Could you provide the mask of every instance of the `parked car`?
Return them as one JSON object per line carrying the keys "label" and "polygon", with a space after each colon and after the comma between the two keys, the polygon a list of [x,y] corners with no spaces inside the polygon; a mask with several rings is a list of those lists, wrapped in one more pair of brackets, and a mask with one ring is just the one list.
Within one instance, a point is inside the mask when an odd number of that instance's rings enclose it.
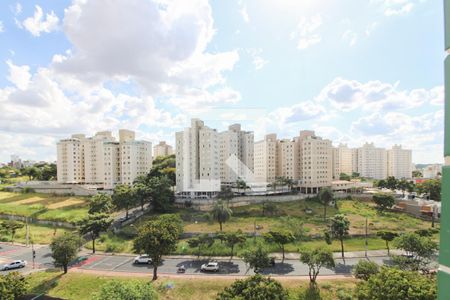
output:
{"label": "parked car", "polygon": [[147,255],[140,255],[136,257],[135,257],[133,262],[135,263],[133,264],[150,264],[151,262],[151,258]]}
{"label": "parked car", "polygon": [[8,270],[20,268],[24,268],[27,264],[27,262],[23,260],[16,260],[12,262],[4,265],[2,266],[1,270],[5,271]]}
{"label": "parked car", "polygon": [[201,271],[205,271],[218,272],[219,270],[219,266],[218,262],[208,262],[208,263],[201,265]]}

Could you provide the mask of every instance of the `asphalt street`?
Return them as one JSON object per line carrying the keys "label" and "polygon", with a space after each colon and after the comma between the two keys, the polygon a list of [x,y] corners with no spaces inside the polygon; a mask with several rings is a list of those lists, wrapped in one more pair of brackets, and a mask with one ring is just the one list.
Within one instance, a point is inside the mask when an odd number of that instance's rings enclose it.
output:
{"label": "asphalt street", "polygon": [[[186,274],[204,274],[205,276],[224,275],[250,275],[254,272],[248,269],[245,263],[239,259],[223,259],[219,260],[220,271],[216,273],[204,273],[200,271],[201,265],[209,260],[203,259],[198,260],[194,258],[177,258],[171,257],[164,259],[162,264],[158,267],[158,272],[168,274],[176,274],[178,267],[182,265],[186,268]],[[95,255],[88,255],[86,260],[73,266],[82,269],[115,272],[123,272],[152,273],[153,267],[147,264],[133,264],[134,256],[93,254]],[[0,266],[13,260],[21,259],[27,261],[28,265],[24,268],[17,271],[27,273],[33,271],[32,255],[32,251],[31,247],[27,247],[0,243]],[[265,269],[262,273],[269,275],[295,275],[297,276],[308,275],[308,267],[297,260],[287,260],[283,263],[277,259],[275,266]],[[336,267],[333,269],[323,269],[320,275],[351,274],[352,268],[361,258],[349,258],[344,261],[341,259],[336,259]],[[39,246],[34,248],[36,252],[36,256],[34,269],[45,269],[53,267],[53,261],[48,246]],[[369,259],[381,265],[390,263],[390,257],[370,257]],[[2,271],[3,274],[11,271]]]}

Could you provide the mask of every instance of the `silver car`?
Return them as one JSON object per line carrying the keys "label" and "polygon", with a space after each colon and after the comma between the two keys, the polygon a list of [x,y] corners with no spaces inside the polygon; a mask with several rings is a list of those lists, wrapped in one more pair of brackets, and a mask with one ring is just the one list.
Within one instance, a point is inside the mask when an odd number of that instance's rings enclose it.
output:
{"label": "silver car", "polygon": [[24,268],[27,264],[27,262],[23,260],[16,260],[12,262],[4,265],[1,268],[1,270],[5,271],[8,270],[20,268]]}
{"label": "silver car", "polygon": [[201,265],[201,271],[205,271],[218,272],[219,270],[219,266],[218,262],[208,262],[208,263]]}

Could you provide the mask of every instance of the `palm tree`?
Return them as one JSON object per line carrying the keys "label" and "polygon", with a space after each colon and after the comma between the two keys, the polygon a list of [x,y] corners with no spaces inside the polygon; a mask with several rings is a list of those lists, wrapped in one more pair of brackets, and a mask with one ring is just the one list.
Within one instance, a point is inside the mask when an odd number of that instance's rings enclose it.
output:
{"label": "palm tree", "polygon": [[324,221],[326,221],[326,217],[327,207],[333,199],[334,197],[333,191],[328,187],[326,187],[321,189],[318,198],[319,196],[319,201],[321,202],[324,207]]}
{"label": "palm tree", "polygon": [[211,212],[211,216],[214,220],[218,222],[220,226],[220,230],[222,233],[222,224],[229,220],[230,219],[232,214],[232,210],[228,207],[225,206],[221,200],[218,200],[214,205],[214,206]]}

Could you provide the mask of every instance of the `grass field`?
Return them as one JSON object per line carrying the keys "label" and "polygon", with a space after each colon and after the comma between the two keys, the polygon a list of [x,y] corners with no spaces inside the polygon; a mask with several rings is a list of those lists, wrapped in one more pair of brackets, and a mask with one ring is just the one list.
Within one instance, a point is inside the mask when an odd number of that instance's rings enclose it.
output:
{"label": "grass field", "polygon": [[[30,236],[30,242],[37,244],[49,244],[54,236],[54,235],[58,235],[68,231],[68,229],[60,228],[56,228],[51,226],[30,224],[30,230],[29,228]],[[26,244],[26,228],[24,227],[16,232],[14,240],[15,243],[19,243]],[[0,241],[5,242],[11,242],[11,236],[2,234],[0,237]]]}
{"label": "grass field", "polygon": [[30,193],[24,194],[5,192],[0,192],[0,213],[32,217],[37,219],[67,222],[75,222],[83,218],[87,213],[87,197],[55,196],[48,194],[44,194]]}
{"label": "grass field", "polygon": [[[94,294],[100,290],[102,284],[109,280],[115,279],[116,280],[125,281],[133,279],[128,277],[111,277],[72,273],[64,275],[58,271],[49,271],[31,274],[28,278],[30,293],[38,294],[45,293],[50,296],[59,297],[66,299],[76,299],[78,300],[91,299]],[[227,286],[233,284],[234,279],[210,278],[205,277],[201,279],[159,279],[154,284],[160,299],[174,300],[181,299],[193,299],[200,300],[215,299],[217,293]],[[355,279],[337,280],[319,280],[319,286],[321,290],[321,297],[325,300],[338,299],[338,294],[343,294],[350,295],[356,283]],[[281,283],[289,292],[290,299],[298,299],[298,295],[306,289],[308,285],[308,281],[304,280],[282,279]],[[174,287],[168,289],[165,287],[169,284]],[[139,278],[137,280],[148,280],[150,279]]]}

